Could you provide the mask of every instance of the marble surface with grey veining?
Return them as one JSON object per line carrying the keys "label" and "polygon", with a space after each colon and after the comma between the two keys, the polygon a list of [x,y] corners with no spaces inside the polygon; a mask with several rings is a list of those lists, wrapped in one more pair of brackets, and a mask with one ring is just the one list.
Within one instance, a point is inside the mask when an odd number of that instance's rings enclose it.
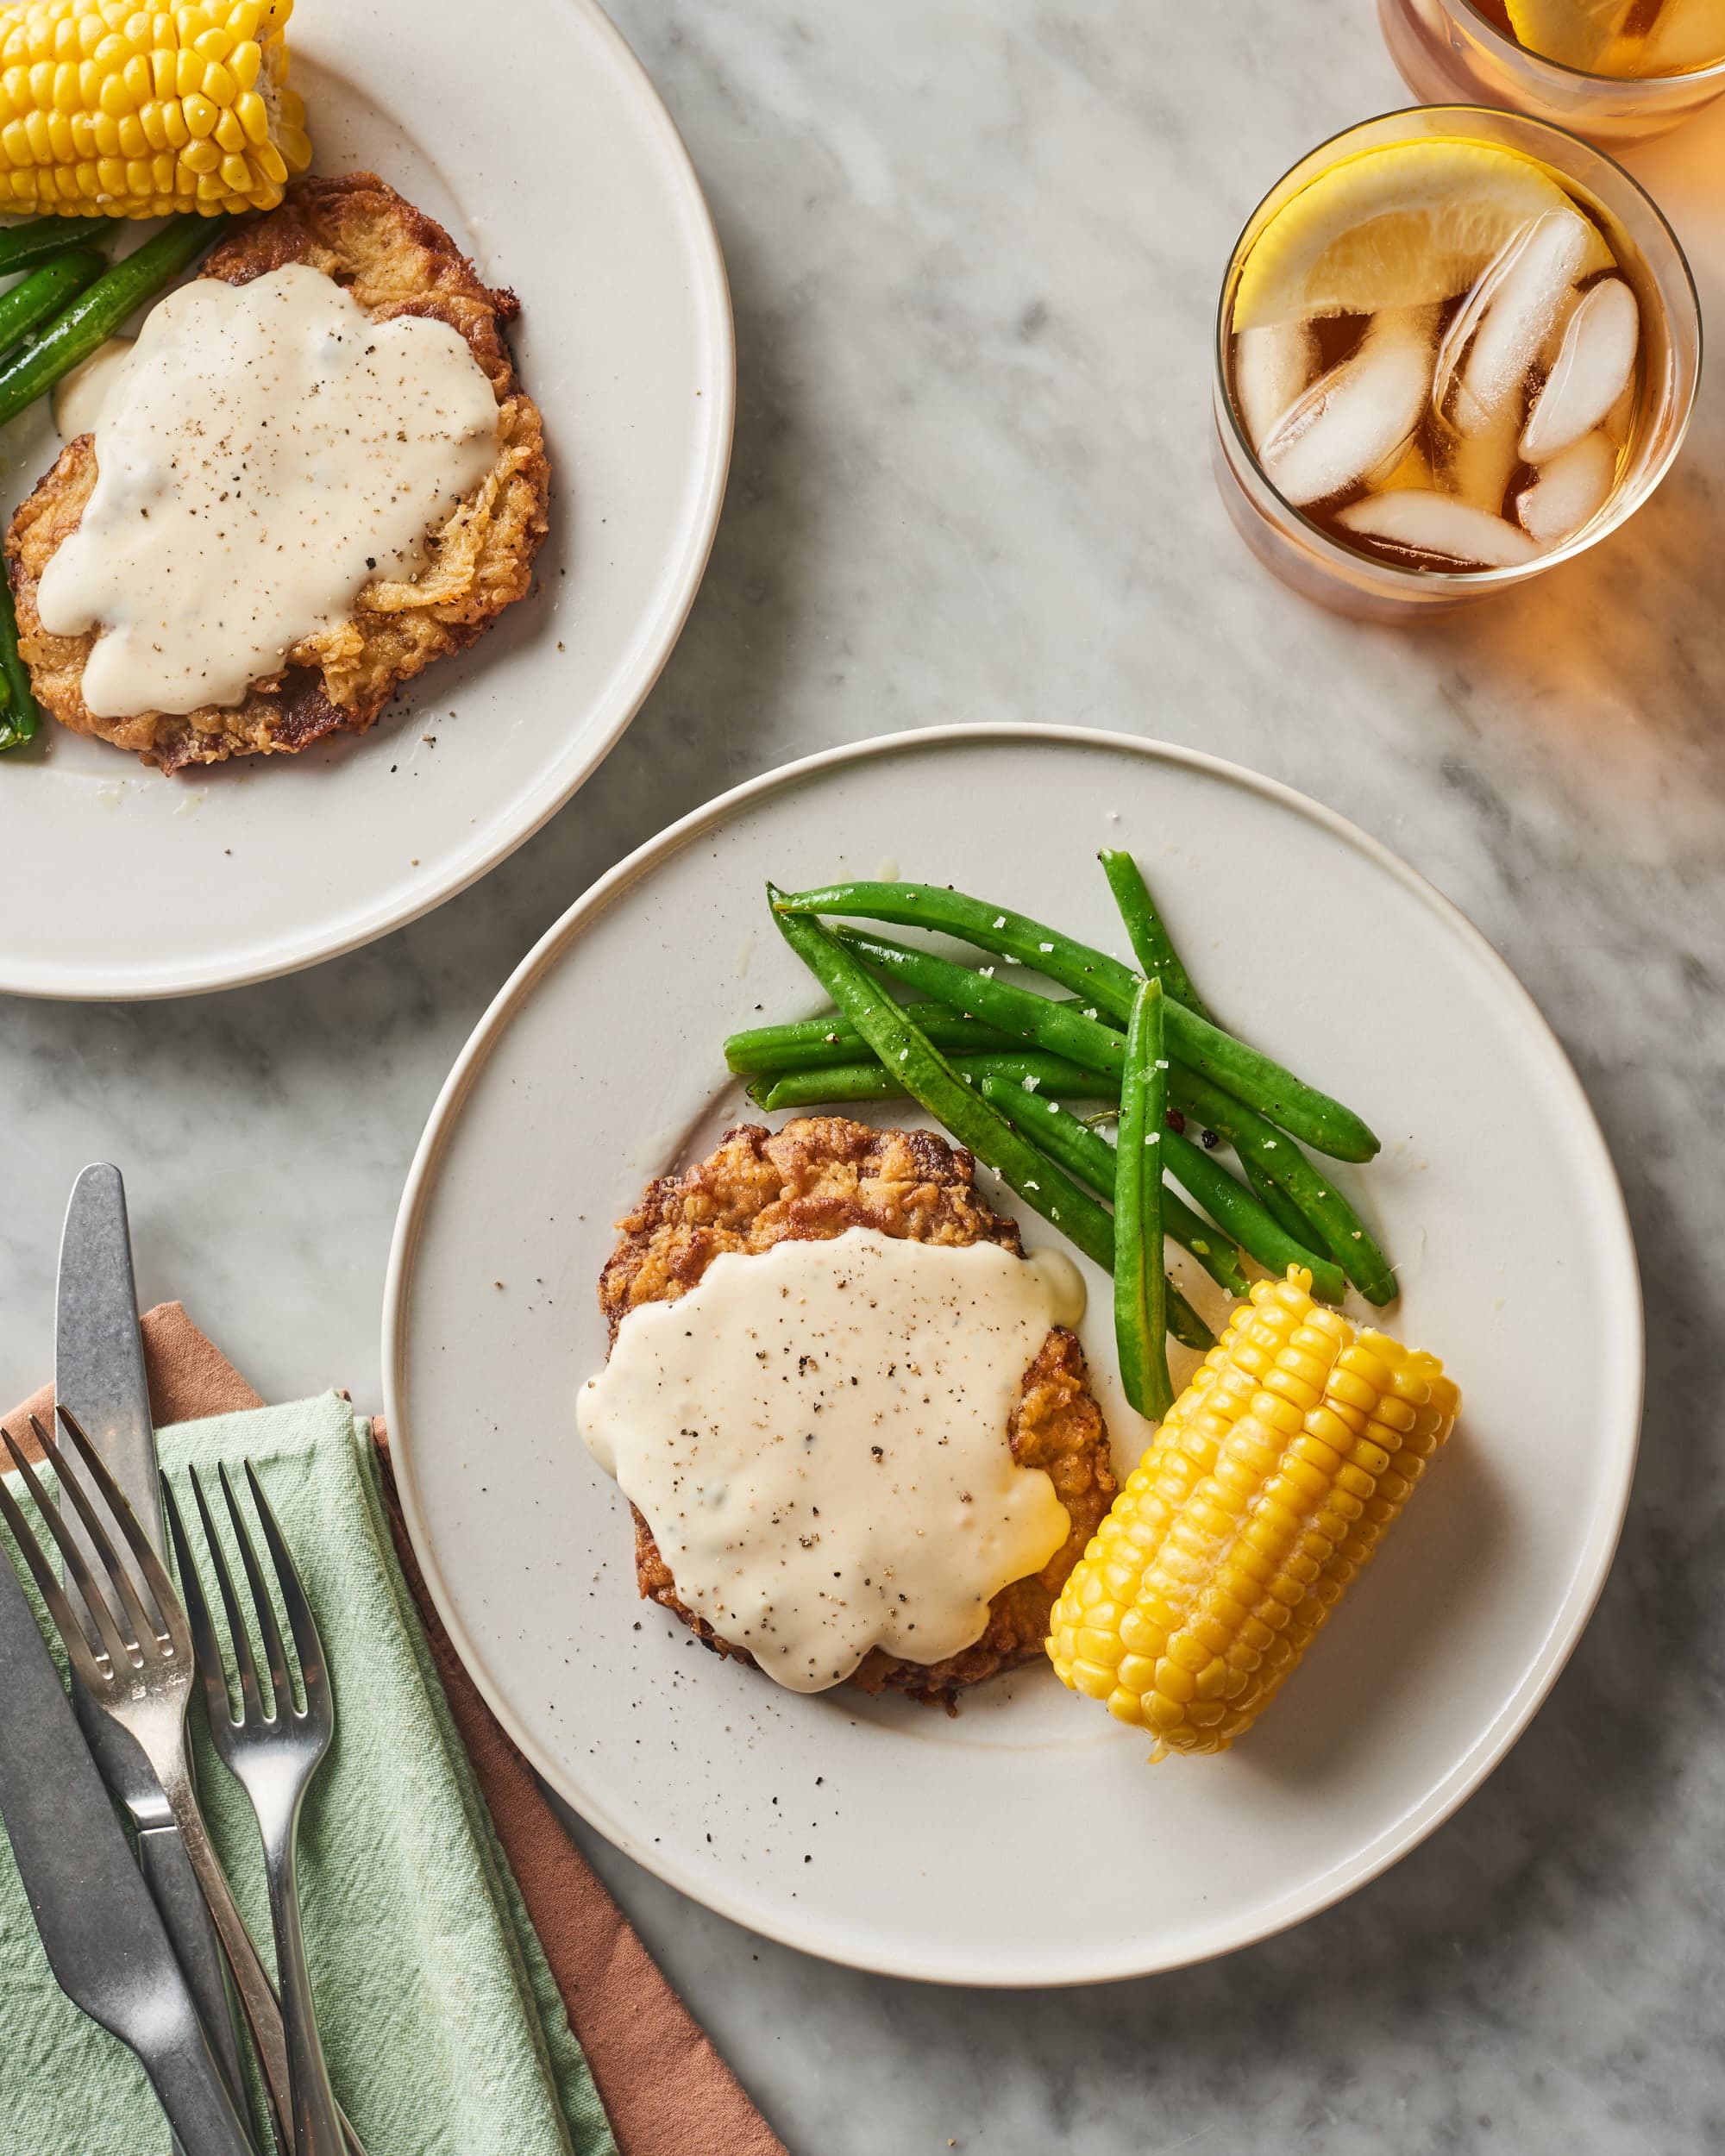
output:
{"label": "marble surface with grey veining", "polygon": [[[1365,628],[1314,611],[1265,578],[1228,526],[1208,470],[1210,317],[1232,235],[1258,196],[1299,154],[1350,122],[1405,102],[1365,0],[1176,9],[1163,0],[622,1],[617,17],[667,98],[706,181],[733,281],[742,388],[731,492],[706,582],[676,655],[632,729],[578,799],[512,860],[432,917],[357,955],[267,987],[154,1006],[0,1006],[0,1395],[16,1396],[47,1370],[58,1220],[75,1169],[104,1155],[127,1170],[144,1298],[179,1295],[270,1395],[341,1383],[377,1405],[380,1287],[397,1196],[420,1126],[455,1052],[516,959],[599,872],[710,794],[809,749],[919,724],[1007,718],[1093,724],[1200,745],[1295,783],[1399,849],[1477,921],[1532,989],[1575,1058],[1621,1164],[1645,1269],[1651,1369],[1643,1457],[1622,1551],[1596,1620],[1553,1696],[1508,1762],[1458,1816],[1383,1880],[1295,1932],[1197,1971],[1075,1994],[943,1993],[827,1967],[749,1937],[581,1836],[652,1947],[797,2155],[1204,2156],[1697,2156],[1725,2145],[1725,376],[1709,367],[1686,453],[1657,498],[1613,542],[1494,607],[1411,632]],[[1725,326],[1725,110],[1633,160],[1690,248],[1705,310]],[[1025,1820],[1026,1850],[1085,1861],[1082,1796],[1066,1818]],[[7,890],[9,934],[53,892]]]}

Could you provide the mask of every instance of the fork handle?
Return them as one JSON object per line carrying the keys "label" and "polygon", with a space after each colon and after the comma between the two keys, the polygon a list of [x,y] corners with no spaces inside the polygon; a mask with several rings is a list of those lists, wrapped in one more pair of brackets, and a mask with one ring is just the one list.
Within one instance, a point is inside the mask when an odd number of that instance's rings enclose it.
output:
{"label": "fork handle", "polygon": [[335,2100],[317,2033],[300,1918],[297,1884],[296,1835],[298,1805],[295,1802],[279,1833],[264,1835],[267,1874],[280,1982],[281,2012],[292,2091],[293,2156],[346,2156],[342,2120]]}
{"label": "fork handle", "polygon": [[[261,2065],[285,2156],[323,2156],[316,2145],[301,2152],[287,2125],[294,2116],[292,2076],[282,2009],[235,1903],[208,1834],[182,1754],[152,1760],[217,1932]],[[336,2156],[367,2156],[349,2120],[336,2107],[336,2115],[342,2137]]]}

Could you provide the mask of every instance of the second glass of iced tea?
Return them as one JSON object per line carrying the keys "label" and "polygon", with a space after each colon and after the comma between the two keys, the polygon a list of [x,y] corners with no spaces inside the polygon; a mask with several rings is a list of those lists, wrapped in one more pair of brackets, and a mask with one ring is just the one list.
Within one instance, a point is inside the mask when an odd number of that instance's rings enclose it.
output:
{"label": "second glass of iced tea", "polygon": [[1619,147],[1656,136],[1683,122],[1725,92],[1725,0],[1378,0],[1379,22],[1391,56],[1409,88],[1421,99],[1481,101],[1555,122],[1597,142]]}
{"label": "second glass of iced tea", "polygon": [[1695,292],[1682,252],[1659,210],[1628,175],[1596,149],[1539,122],[1481,108],[1449,106],[1390,115],[1348,131],[1302,160],[1252,213],[1229,264],[1219,310],[1215,412],[1219,479],[1234,520],[1261,559],[1310,595],[1356,613],[1404,618],[1504,589],[1598,542],[1643,501],[1676,455],[1694,398],[1702,343]]}

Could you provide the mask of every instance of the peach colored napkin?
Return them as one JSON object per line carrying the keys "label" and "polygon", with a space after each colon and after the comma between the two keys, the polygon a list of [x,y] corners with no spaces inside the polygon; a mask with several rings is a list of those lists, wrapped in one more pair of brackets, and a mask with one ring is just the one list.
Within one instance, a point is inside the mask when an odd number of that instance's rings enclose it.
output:
{"label": "peach colored napkin", "polygon": [[[373,1425],[382,1456],[391,1527],[401,1564],[419,1609],[449,1703],[505,1850],[607,2111],[622,2156],[786,2156],[785,2150],[666,1981],[552,1810],[525,1762],[491,1714],[460,1662],[430,1602],[402,1521],[380,1420]],[[159,1306],[143,1316],[141,1328],[154,1423],[158,1426],[260,1407],[263,1401],[175,1302]],[[32,1411],[45,1418],[52,1412],[52,1389],[45,1388],[5,1420],[16,1435]]]}

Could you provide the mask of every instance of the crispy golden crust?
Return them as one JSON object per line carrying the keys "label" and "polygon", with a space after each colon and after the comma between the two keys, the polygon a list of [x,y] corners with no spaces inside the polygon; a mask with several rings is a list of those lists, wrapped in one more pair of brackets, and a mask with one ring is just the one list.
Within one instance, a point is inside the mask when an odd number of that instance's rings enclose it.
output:
{"label": "crispy golden crust", "polygon": [[296,182],[277,211],[241,225],[208,256],[202,274],[240,285],[293,261],[310,264],[348,289],[374,321],[413,314],[445,321],[462,335],[492,385],[499,408],[498,454],[491,472],[433,542],[425,566],[411,584],[376,581],[363,591],[353,617],[293,647],[281,674],[254,683],[240,706],[98,719],[83,704],[81,678],[95,634],[60,638],[42,629],[35,599],[42,569],[79,522],[97,477],[93,436],[77,437],[16,513],[5,541],[7,569],[17,604],[21,645],[38,699],[63,725],[134,751],[166,771],[242,755],[293,753],[335,730],[366,731],[401,686],[437,658],[466,648],[530,586],[531,563],[546,531],[549,472],[538,409],[520,389],[501,328],[518,310],[513,293],[487,289],[448,235],[373,173]]}
{"label": "crispy golden crust", "polygon": [[[674,1300],[694,1286],[713,1259],[727,1250],[757,1254],[787,1239],[831,1239],[854,1227],[960,1248],[986,1239],[1019,1251],[1017,1225],[994,1214],[974,1188],[972,1156],[926,1131],[877,1131],[837,1116],[794,1120],[775,1133],[749,1125],[729,1132],[717,1151],[679,1177],[660,1178],[618,1225],[621,1240],[600,1275],[600,1300],[613,1343],[624,1315],[643,1302]],[[1069,1539],[1039,1574],[1007,1585],[993,1600],[984,1635],[958,1655],[929,1666],[871,1651],[849,1682],[868,1693],[895,1689],[924,1702],[950,1706],[957,1693],[1040,1653],[1054,1601],[1117,1492],[1104,1420],[1089,1391],[1082,1351],[1070,1330],[1054,1328],[1028,1369],[1007,1434],[1015,1461],[1048,1472],[1072,1523]],[[635,1553],[639,1592],[682,1620],[713,1651],[753,1664],[747,1651],[723,1639],[677,1596],[674,1581],[645,1520],[635,1513]]]}

